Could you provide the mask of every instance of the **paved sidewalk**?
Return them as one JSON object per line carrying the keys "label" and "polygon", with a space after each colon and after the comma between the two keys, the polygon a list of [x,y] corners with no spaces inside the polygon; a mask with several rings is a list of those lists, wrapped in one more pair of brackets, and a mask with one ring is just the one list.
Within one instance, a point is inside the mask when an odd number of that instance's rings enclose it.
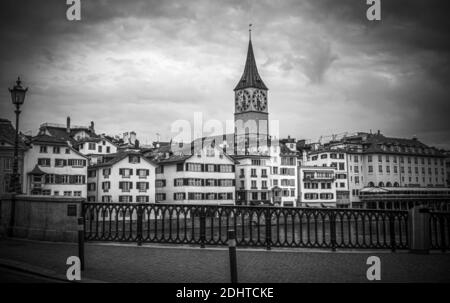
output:
{"label": "paved sidewalk", "polygon": [[[311,250],[276,250],[268,251],[257,249],[238,249],[238,268],[239,282],[265,282],[269,283],[298,282],[366,282],[367,258],[374,255],[381,258],[381,282],[450,282],[450,254],[433,253],[429,255],[417,255],[404,252],[393,253],[389,252],[334,252]],[[91,243],[86,243],[86,269],[82,275],[84,278],[109,282],[159,282],[182,283],[229,282],[228,250],[224,248],[209,248],[201,249],[196,247],[176,246],[145,246]],[[66,262],[67,257],[77,254],[77,245],[69,243],[57,243],[22,240],[2,239],[0,243],[0,258],[24,263],[34,266],[48,269],[65,276],[67,267]]]}

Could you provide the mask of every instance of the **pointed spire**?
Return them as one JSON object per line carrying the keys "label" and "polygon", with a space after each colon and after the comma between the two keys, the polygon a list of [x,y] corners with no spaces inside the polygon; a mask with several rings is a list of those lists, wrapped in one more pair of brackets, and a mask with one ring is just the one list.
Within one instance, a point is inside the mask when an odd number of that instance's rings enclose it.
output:
{"label": "pointed spire", "polygon": [[259,75],[257,68],[251,40],[251,28],[252,24],[249,24],[249,42],[246,62],[245,65],[244,72],[240,80],[234,90],[236,90],[250,87],[268,90],[264,83]]}

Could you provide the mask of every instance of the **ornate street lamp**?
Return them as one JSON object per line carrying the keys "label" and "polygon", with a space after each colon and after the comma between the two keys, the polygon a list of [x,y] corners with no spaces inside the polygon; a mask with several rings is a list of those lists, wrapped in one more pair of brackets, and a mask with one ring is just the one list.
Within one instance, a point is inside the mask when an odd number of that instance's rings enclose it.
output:
{"label": "ornate street lamp", "polygon": [[15,137],[14,156],[13,169],[12,184],[12,188],[14,193],[21,193],[21,189],[18,168],[19,164],[18,163],[18,158],[19,136],[19,116],[21,112],[20,109],[21,105],[23,104],[25,99],[25,95],[28,89],[21,86],[21,81],[19,76],[13,89],[9,88],[11,95],[13,106],[14,104],[16,108],[15,112],[16,116],[16,126],[15,124],[16,132]]}
{"label": "ornate street lamp", "polygon": [[11,187],[13,194],[11,202],[11,214],[10,223],[9,236],[12,236],[13,229],[15,221],[15,206],[16,194],[21,194],[21,188],[20,175],[18,170],[19,166],[19,158],[18,154],[19,144],[19,116],[21,112],[20,109],[21,105],[23,104],[25,99],[25,95],[28,89],[21,86],[21,81],[19,76],[13,89],[9,88],[11,94],[12,102],[15,107],[16,121],[15,130],[16,128],[15,139],[14,151],[13,172],[11,182]]}

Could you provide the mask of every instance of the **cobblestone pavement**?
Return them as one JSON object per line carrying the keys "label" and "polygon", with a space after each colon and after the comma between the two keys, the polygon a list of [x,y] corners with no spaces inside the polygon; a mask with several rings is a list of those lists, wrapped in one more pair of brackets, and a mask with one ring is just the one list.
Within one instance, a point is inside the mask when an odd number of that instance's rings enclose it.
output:
{"label": "cobblestone pavement", "polygon": [[[381,260],[381,282],[450,282],[450,254],[433,253],[428,255],[419,255],[402,252],[393,253],[384,251],[370,252],[335,252],[312,250],[274,250],[238,249],[238,270],[239,282],[265,282],[269,283],[298,282],[367,282],[366,275],[367,268],[366,261],[369,256],[378,256]],[[229,282],[229,257],[227,248],[209,248],[201,249],[196,247],[176,246],[145,246],[86,243],[86,268],[82,277],[109,282],[178,282],[182,283]],[[64,276],[67,268],[66,261],[67,257],[77,254],[77,244],[4,239],[0,243],[0,258],[17,261],[52,270]]]}

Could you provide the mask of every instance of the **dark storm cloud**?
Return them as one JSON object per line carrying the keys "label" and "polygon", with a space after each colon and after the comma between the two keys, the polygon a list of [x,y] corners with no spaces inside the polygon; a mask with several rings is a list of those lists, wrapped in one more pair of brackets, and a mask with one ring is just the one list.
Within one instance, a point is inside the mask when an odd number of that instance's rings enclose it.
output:
{"label": "dark storm cloud", "polygon": [[[450,127],[446,121],[449,115],[450,39],[447,29],[450,25],[448,1],[382,0],[382,22],[369,22],[366,18],[366,0],[202,1],[105,1],[82,0],[82,22],[68,22],[65,16],[67,7],[64,0],[28,1],[8,1],[1,2],[0,19],[0,70],[0,87],[11,86],[18,73],[31,88],[23,114],[24,129],[36,129],[41,122],[63,122],[68,114],[81,125],[95,119],[98,130],[117,133],[134,129],[145,138],[154,139],[156,131],[170,138],[170,124],[177,119],[192,119],[194,111],[202,111],[206,118],[233,119],[233,88],[242,73],[247,43],[247,23],[254,23],[254,49],[260,73],[270,90],[269,98],[271,118],[280,120],[282,134],[314,139],[326,134],[380,129],[388,135],[409,137],[415,135],[429,144],[450,147]],[[0,90],[2,116],[13,117],[7,90]]]}

